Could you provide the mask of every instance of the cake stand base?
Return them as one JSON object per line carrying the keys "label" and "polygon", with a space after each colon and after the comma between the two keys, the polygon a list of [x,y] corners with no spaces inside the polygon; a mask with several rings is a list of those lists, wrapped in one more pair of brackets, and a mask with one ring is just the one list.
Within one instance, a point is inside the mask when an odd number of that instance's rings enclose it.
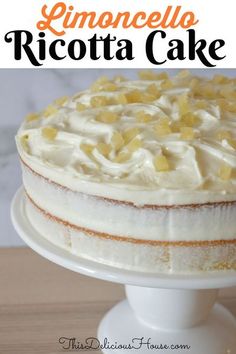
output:
{"label": "cake stand base", "polygon": [[[130,353],[139,352],[143,354],[157,352],[169,354],[175,352],[175,353],[204,354],[236,354],[236,327],[235,320],[231,313],[222,306],[218,304],[214,305],[213,309],[210,314],[207,320],[197,326],[191,328],[179,330],[162,330],[148,326],[136,317],[127,300],[124,300],[111,309],[105,316],[99,325],[98,334],[98,338],[101,344],[106,346],[102,350],[104,354],[119,353]],[[111,348],[111,345],[129,345],[134,346],[134,349]]]}

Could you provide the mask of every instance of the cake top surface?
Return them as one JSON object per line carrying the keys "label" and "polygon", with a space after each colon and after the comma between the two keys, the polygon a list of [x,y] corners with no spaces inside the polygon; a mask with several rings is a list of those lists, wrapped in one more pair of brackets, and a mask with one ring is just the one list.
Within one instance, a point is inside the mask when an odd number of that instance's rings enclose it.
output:
{"label": "cake top surface", "polygon": [[170,77],[165,73],[145,72],[140,72],[138,80],[130,81],[121,77],[117,77],[111,80],[105,77],[98,79],[90,88],[71,97],[63,97],[55,101],[40,113],[33,113],[28,115],[18,131],[16,139],[19,152],[23,161],[36,172],[70,189],[113,199],[123,200],[139,204],[170,204],[201,203],[236,199],[236,80],[217,75],[210,79],[193,76],[187,71],[183,71],[174,77]]}

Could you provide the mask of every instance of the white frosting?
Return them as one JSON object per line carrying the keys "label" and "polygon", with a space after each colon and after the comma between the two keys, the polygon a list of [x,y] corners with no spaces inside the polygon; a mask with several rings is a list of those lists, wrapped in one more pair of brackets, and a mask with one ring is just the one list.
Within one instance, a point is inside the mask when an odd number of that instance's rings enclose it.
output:
{"label": "white frosting", "polygon": [[[236,124],[235,113],[221,110],[215,98],[205,100],[206,108],[196,109],[196,104],[202,97],[195,97],[189,87],[190,77],[184,78],[176,77],[172,80],[174,88],[167,90],[161,89],[162,81],[128,81],[117,83],[117,92],[94,92],[87,90],[71,98],[63,105],[57,107],[57,111],[49,117],[40,116],[37,120],[23,123],[16,137],[18,150],[23,161],[36,172],[72,190],[113,199],[122,200],[138,204],[154,204],[163,205],[201,203],[236,200],[236,180],[234,170],[236,166],[236,155],[235,150],[226,139],[220,140],[216,138],[217,131],[222,130],[230,131],[233,139],[236,139]],[[142,147],[133,152],[129,160],[121,163],[114,162],[115,150],[111,151],[108,157],[104,157],[95,147],[92,153],[92,157],[84,153],[80,147],[81,143],[96,145],[100,142],[111,143],[112,134],[116,131],[123,131],[137,126],[141,133],[137,136],[142,142]],[[180,133],[174,133],[158,138],[154,132],[154,127],[160,119],[167,117],[172,121],[177,121],[179,117],[179,107],[177,103],[177,98],[184,93],[189,93],[189,105],[194,108],[194,112],[199,118],[200,124],[194,128],[195,138],[190,141],[181,139]],[[89,108],[81,112],[76,111],[76,103],[89,105],[91,97],[100,96],[113,97],[119,93],[124,93],[137,89],[145,93],[148,86],[155,83],[161,92],[161,97],[150,103],[143,103],[113,104],[100,108]],[[172,168],[167,172],[157,172],[153,162],[153,158],[164,151],[167,155]],[[117,113],[120,117],[119,121],[112,123],[103,123],[96,120],[97,113],[105,110]],[[233,169],[232,177],[226,181],[222,180],[218,175],[218,171],[223,162]],[[43,126],[54,126],[59,132],[54,140],[45,139],[42,135]],[[153,116],[153,120],[145,123],[138,123],[134,113],[144,111]],[[215,84],[215,88],[219,90],[230,85],[236,89],[236,85],[233,81],[228,84]],[[24,148],[21,137],[28,135],[28,149]],[[208,84],[207,79],[201,79],[202,84]],[[122,147],[125,152],[127,147]]]}

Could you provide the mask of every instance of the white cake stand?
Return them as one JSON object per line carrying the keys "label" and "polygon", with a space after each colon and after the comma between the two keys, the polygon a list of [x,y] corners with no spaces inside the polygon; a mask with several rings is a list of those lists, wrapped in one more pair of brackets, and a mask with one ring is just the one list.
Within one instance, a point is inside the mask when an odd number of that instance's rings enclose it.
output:
{"label": "white cake stand", "polygon": [[[138,352],[142,354],[154,352],[166,353],[217,354],[236,354],[236,319],[222,306],[215,303],[217,296],[218,289],[236,285],[236,272],[230,271],[189,275],[157,274],[129,271],[112,267],[78,257],[52,244],[36,231],[26,214],[24,193],[21,188],[16,194],[12,202],[11,214],[13,223],[21,238],[36,252],[53,262],[66,268],[86,275],[113,282],[125,284],[127,299],[119,303],[108,312],[102,320],[98,329],[98,338],[105,347],[101,349],[105,354],[116,353],[131,353]],[[130,344],[130,348],[124,350],[124,346]],[[118,349],[113,349],[121,345]]]}

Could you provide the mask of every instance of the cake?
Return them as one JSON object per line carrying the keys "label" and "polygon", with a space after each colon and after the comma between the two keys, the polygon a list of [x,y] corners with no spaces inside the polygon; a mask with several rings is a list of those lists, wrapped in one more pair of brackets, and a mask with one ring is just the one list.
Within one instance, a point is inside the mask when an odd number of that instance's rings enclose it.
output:
{"label": "cake", "polygon": [[112,79],[101,77],[88,89],[71,97],[63,97],[54,101],[40,113],[31,113],[26,117],[17,134],[16,141],[22,167],[27,216],[36,230],[51,242],[80,257],[119,268],[144,272],[185,273],[236,269],[236,80],[219,75],[209,78],[196,77],[184,70],[172,78],[163,72],[141,71],[138,79],[132,81],[119,76]]}

